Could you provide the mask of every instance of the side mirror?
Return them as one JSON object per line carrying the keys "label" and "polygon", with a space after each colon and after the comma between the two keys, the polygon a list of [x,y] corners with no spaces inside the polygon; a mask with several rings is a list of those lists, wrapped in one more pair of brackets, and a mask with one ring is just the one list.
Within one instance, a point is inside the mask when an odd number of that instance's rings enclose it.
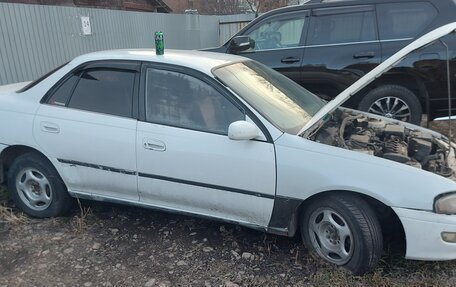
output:
{"label": "side mirror", "polygon": [[232,53],[236,53],[244,51],[249,49],[250,48],[254,48],[255,44],[255,42],[248,36],[235,36],[231,41],[229,45],[229,51]]}
{"label": "side mirror", "polygon": [[232,140],[250,140],[255,138],[259,136],[259,131],[258,127],[251,123],[246,121],[238,121],[231,123],[228,129],[228,137]]}

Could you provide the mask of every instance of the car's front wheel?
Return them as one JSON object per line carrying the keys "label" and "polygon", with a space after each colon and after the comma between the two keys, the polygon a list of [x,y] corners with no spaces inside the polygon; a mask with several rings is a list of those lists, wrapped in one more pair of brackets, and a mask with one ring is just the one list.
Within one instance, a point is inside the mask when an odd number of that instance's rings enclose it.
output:
{"label": "car's front wheel", "polygon": [[34,153],[29,153],[18,157],[9,168],[8,175],[8,188],[12,199],[18,208],[30,216],[42,218],[48,217],[52,217],[64,214],[71,208],[72,200],[68,193],[65,185],[57,172],[50,162],[46,159],[39,155]]}
{"label": "car's front wheel", "polygon": [[345,193],[334,193],[314,200],[308,204],[303,211],[301,218],[301,233],[303,240],[307,247],[325,260],[343,267],[349,270],[356,275],[361,275],[373,269],[380,259],[383,243],[382,235],[380,225],[374,212],[365,201],[356,195]]}

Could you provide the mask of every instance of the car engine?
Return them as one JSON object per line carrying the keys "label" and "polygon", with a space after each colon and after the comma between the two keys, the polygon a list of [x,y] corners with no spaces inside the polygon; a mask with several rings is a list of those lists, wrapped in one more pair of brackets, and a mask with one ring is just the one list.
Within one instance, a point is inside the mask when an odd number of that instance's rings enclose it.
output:
{"label": "car engine", "polygon": [[307,138],[317,142],[364,153],[380,157],[429,171],[445,177],[453,177],[454,173],[448,162],[450,151],[449,144],[443,138],[439,139],[429,132],[409,128],[402,124],[397,122],[374,118],[369,117],[364,114],[342,109],[338,109]]}

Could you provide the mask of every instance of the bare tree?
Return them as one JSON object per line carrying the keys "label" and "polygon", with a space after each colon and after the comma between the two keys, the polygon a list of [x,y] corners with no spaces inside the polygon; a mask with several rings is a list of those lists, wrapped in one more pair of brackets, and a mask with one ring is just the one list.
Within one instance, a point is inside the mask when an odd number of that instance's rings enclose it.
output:
{"label": "bare tree", "polygon": [[263,13],[268,11],[282,7],[288,6],[293,1],[287,0],[244,0],[249,6],[251,11],[255,14],[256,18],[259,14],[259,13]]}
{"label": "bare tree", "polygon": [[164,2],[172,9],[173,13],[185,13],[183,12],[187,9],[193,9],[193,3],[192,1],[182,0],[165,0]]}
{"label": "bare tree", "polygon": [[202,14],[221,15],[238,14],[245,13],[244,6],[244,0],[195,0],[195,6],[197,6],[200,13]]}
{"label": "bare tree", "polygon": [[197,10],[199,14],[220,15],[238,14],[249,13],[254,13],[258,16],[259,13],[263,13],[267,11],[299,2],[301,0],[165,0],[168,5],[172,7],[174,12],[181,13],[188,9]]}

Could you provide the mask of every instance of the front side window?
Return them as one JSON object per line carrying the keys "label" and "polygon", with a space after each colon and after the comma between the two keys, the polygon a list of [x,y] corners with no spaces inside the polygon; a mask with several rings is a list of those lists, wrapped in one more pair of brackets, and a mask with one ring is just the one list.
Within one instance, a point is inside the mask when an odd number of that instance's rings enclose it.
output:
{"label": "front side window", "polygon": [[125,117],[132,117],[132,108],[134,84],[135,72],[123,70],[99,69],[83,71],[76,86],[69,102],[68,107],[83,110]]}
{"label": "front side window", "polygon": [[195,77],[177,72],[172,71],[149,68],[146,75],[146,121],[156,123],[183,128],[220,134],[227,134],[229,125],[233,122],[245,119],[244,113],[230,101],[209,84]]}
{"label": "front side window", "polygon": [[430,3],[424,2],[409,2],[405,3],[401,3],[377,4],[377,10],[379,21],[379,31],[381,40],[412,38],[416,37],[420,33],[437,17],[438,13],[434,7]]}
{"label": "front side window", "polygon": [[272,20],[265,22],[248,34],[251,39],[255,41],[255,45],[254,50],[258,51],[262,50],[282,48],[296,47],[300,45],[305,20],[304,15],[303,17],[291,19],[282,19]]}
{"label": "front side window", "polygon": [[370,11],[365,12],[359,12],[338,14],[326,15],[313,15],[310,24],[308,40],[308,45],[314,45],[337,44],[370,41],[377,40],[375,27],[374,12]]}

